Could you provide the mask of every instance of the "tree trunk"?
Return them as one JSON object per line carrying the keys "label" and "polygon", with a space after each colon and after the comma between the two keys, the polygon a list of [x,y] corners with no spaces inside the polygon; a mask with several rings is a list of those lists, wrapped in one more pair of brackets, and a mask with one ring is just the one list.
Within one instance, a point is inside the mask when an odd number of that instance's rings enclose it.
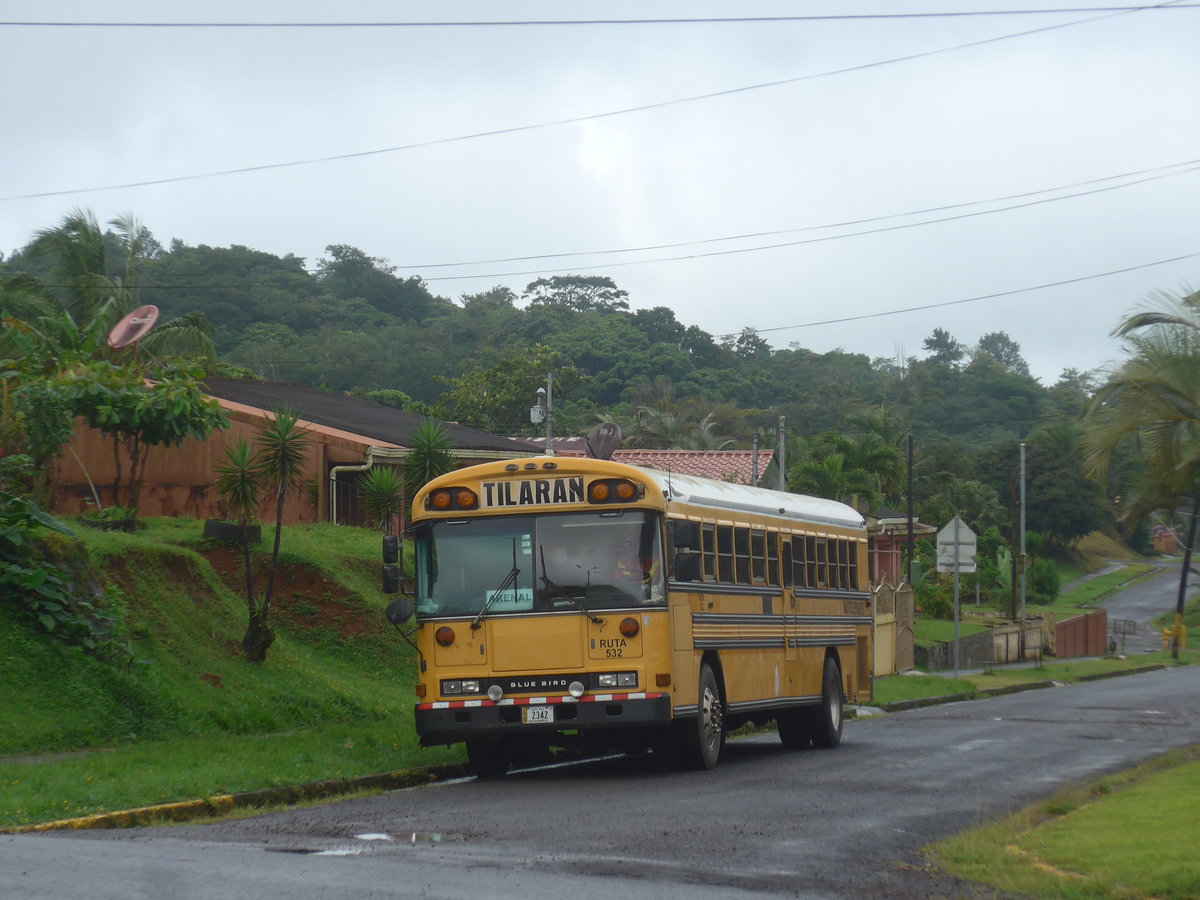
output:
{"label": "tree trunk", "polygon": [[1197,520],[1200,515],[1200,493],[1194,499],[1185,548],[1175,614],[1170,645],[1172,657],[1178,660],[1180,652],[1180,645],[1184,628],[1182,618],[1185,603],[1188,578],[1190,573],[1192,553],[1197,529]]}
{"label": "tree trunk", "polygon": [[268,649],[274,641],[275,636],[273,632],[267,625],[264,613],[256,609],[250,616],[247,629],[242,642],[243,652],[248,662],[259,663],[265,661]]}

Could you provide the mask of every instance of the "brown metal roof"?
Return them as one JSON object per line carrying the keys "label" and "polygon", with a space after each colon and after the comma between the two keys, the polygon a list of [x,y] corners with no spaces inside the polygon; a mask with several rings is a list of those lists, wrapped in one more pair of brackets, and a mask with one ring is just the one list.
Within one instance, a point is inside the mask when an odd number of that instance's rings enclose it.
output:
{"label": "brown metal roof", "polygon": [[[275,411],[286,406],[303,419],[321,425],[360,435],[371,440],[405,447],[425,417],[363,399],[337,394],[298,384],[262,382],[216,377],[209,377],[205,382],[209,394],[215,397],[268,411]],[[542,453],[541,447],[453,423],[442,423],[454,449],[473,450]]]}

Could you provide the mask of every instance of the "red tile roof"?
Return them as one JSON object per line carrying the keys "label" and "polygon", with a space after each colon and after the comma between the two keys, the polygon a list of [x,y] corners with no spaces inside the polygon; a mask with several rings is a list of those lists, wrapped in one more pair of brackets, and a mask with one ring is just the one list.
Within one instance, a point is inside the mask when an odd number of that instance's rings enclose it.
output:
{"label": "red tile roof", "polygon": [[[752,484],[753,464],[753,451],[745,450],[713,451],[657,450],[619,449],[613,452],[613,461],[671,472],[745,484]],[[758,479],[760,483],[763,474],[773,458],[773,450],[760,450],[758,454]]]}

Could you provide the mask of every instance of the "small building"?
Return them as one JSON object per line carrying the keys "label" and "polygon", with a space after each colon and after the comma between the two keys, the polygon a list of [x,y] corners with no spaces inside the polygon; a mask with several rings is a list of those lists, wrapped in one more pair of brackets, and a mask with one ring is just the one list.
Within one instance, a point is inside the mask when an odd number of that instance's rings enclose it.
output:
{"label": "small building", "polygon": [[[290,524],[319,521],[360,524],[364,521],[358,498],[357,478],[374,465],[402,466],[408,453],[407,442],[426,418],[363,399],[323,391],[307,386],[212,377],[206,380],[206,390],[230,416],[231,428],[210,434],[205,440],[187,440],[179,447],[148,449],[138,506],[140,515],[225,518],[227,511],[213,484],[225,459],[224,447],[237,436],[253,442],[256,427],[266,421],[274,410],[287,408],[297,415],[311,440],[304,474],[306,489],[285,501],[284,522]],[[114,505],[113,486],[116,474],[112,439],[81,425],[63,458],[56,508],[66,514],[77,514],[93,506],[96,492],[104,504]],[[450,451],[462,465],[542,454],[540,447],[453,423],[442,423],[450,441]]]}

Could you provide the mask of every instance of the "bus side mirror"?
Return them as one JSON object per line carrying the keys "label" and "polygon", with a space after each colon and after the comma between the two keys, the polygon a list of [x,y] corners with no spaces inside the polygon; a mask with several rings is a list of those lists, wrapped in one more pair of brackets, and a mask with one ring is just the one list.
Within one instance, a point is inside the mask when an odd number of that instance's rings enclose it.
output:
{"label": "bus side mirror", "polygon": [[679,581],[689,582],[698,580],[700,572],[700,554],[694,551],[677,551],[674,562],[674,580]]}
{"label": "bus side mirror", "polygon": [[412,599],[407,597],[398,597],[390,602],[386,609],[386,617],[391,624],[398,627],[408,621],[414,615],[414,605]]}
{"label": "bus side mirror", "polygon": [[395,594],[400,593],[399,572],[397,565],[387,564],[382,567],[382,591],[386,594]]}
{"label": "bus side mirror", "polygon": [[389,534],[383,536],[382,543],[382,556],[384,564],[394,564],[398,562],[399,556],[399,540],[397,536]]}

